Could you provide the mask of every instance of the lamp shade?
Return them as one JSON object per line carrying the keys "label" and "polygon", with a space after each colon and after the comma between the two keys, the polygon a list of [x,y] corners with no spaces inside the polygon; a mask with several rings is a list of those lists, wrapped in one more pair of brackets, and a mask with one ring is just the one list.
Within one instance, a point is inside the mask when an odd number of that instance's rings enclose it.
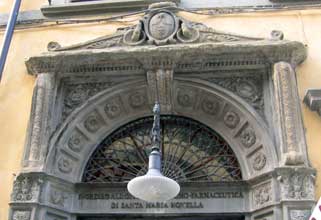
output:
{"label": "lamp shade", "polygon": [[127,188],[130,193],[135,197],[148,202],[161,202],[169,200],[175,197],[179,193],[180,189],[179,184],[175,181],[162,175],[157,169],[150,169],[146,175],[134,178],[128,183]]}
{"label": "lamp shade", "polygon": [[130,194],[131,194],[135,197],[148,202],[161,202],[169,200],[175,197],[179,193],[180,189],[179,184],[175,181],[162,175],[160,171],[161,167],[160,154],[158,150],[151,151],[149,158],[149,168],[147,173],[143,176],[136,177],[127,184],[127,188]]}

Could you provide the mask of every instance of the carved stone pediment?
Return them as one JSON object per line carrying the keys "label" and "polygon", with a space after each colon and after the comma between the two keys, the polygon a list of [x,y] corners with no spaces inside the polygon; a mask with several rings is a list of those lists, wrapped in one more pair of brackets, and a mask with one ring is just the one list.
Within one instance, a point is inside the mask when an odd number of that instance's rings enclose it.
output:
{"label": "carved stone pediment", "polygon": [[166,3],[171,6],[171,10],[168,9],[168,5],[160,5],[159,8],[153,8],[148,12],[145,15],[136,25],[118,29],[116,33],[85,42],[69,46],[62,46],[55,42],[50,42],[48,45],[48,51],[64,51],[73,50],[96,49],[101,49],[113,47],[135,46],[142,45],[158,45],[178,44],[201,43],[216,43],[225,42],[246,41],[283,40],[283,33],[279,31],[272,31],[270,39],[248,37],[234,34],[221,32],[202,24],[189,21],[176,15],[174,11],[177,6],[173,3]]}

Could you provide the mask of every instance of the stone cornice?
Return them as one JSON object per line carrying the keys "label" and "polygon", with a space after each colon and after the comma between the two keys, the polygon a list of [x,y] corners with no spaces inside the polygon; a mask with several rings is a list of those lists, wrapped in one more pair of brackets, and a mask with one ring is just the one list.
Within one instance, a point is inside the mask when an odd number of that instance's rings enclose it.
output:
{"label": "stone cornice", "polygon": [[38,56],[29,58],[26,62],[29,73],[35,75],[41,73],[67,73],[72,74],[98,72],[114,72],[119,74],[123,72],[128,74],[143,73],[151,69],[171,69],[182,72],[233,69],[255,69],[265,67],[279,61],[285,61],[295,66],[302,62],[306,57],[306,49],[302,43],[283,40],[283,33],[279,31],[272,31],[270,38],[256,38],[218,31],[203,24],[192,22],[180,17],[175,13],[177,8],[175,4],[170,2],[163,2],[150,5],[149,9],[136,25],[119,29],[113,34],[69,46],[62,46],[56,42],[49,42],[48,47],[48,52]]}
{"label": "stone cornice", "polygon": [[309,107],[311,111],[316,111],[321,117],[321,89],[308,89],[304,98],[304,103]]}
{"label": "stone cornice", "polygon": [[153,69],[158,67],[173,68],[177,71],[214,70],[236,68],[240,69],[249,68],[259,68],[280,61],[285,61],[290,63],[295,66],[304,61],[306,57],[306,50],[303,44],[298,42],[261,40],[251,42],[247,41],[212,43],[182,44],[176,45],[157,46],[119,47],[100,49],[52,52],[42,53],[42,55],[29,58],[26,62],[27,69],[29,74],[36,75],[40,73],[69,73],[112,72],[119,73],[123,72],[132,73],[143,72],[149,69]]}

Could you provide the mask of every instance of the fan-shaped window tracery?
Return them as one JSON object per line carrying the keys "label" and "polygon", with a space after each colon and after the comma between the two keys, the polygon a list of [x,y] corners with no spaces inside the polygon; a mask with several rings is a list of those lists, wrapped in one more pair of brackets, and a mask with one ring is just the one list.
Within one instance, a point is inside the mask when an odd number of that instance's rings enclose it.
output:
{"label": "fan-shaped window tracery", "polygon": [[[162,156],[162,171],[164,175],[180,182],[194,182],[207,181],[211,182],[228,181],[236,181],[242,179],[240,167],[236,157],[227,142],[218,134],[206,126],[193,120],[184,117],[172,116],[161,116]],[[83,182],[126,182],[135,177],[146,174],[151,141],[149,136],[153,121],[153,117],[146,117],[130,123],[117,130],[106,138],[97,148],[87,163],[83,177]]]}

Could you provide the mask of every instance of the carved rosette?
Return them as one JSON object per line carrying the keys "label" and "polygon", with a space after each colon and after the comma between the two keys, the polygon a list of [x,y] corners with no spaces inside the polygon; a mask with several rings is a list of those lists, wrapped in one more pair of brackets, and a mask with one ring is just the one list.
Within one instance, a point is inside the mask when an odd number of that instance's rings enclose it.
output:
{"label": "carved rosette", "polygon": [[88,132],[89,131],[90,133],[94,133],[96,132],[101,128],[102,128],[104,124],[103,120],[100,115],[96,112],[92,112],[85,120],[84,122],[84,126]]}
{"label": "carved rosette", "polygon": [[75,152],[79,152],[82,151],[83,147],[87,144],[88,140],[88,138],[78,129],[76,129],[72,134],[67,144],[69,149]]}
{"label": "carved rosette", "polygon": [[118,117],[122,114],[123,110],[122,102],[120,97],[116,97],[111,99],[104,105],[104,110],[108,118],[113,119],[117,118]]}
{"label": "carved rosette", "polygon": [[148,103],[147,100],[147,95],[145,90],[136,90],[128,96],[128,102],[130,106],[134,109],[140,109],[144,107]]}
{"label": "carved rosette", "polygon": [[217,115],[220,109],[220,104],[218,100],[212,97],[208,94],[207,94],[202,95],[206,97],[206,98],[202,100],[201,104],[201,108],[203,111],[205,113],[209,115]]}
{"label": "carved rosette", "polygon": [[41,187],[41,186],[43,182],[42,178],[29,176],[19,175],[14,182],[13,191],[11,195],[11,201],[16,202],[34,202],[38,201],[40,195]]}
{"label": "carved rosette", "polygon": [[180,87],[177,91],[177,102],[181,107],[186,108],[193,108],[194,105],[196,101],[196,97],[197,91],[193,89],[181,88]]}
{"label": "carved rosette", "polygon": [[227,111],[224,116],[224,123],[228,128],[232,129],[236,128],[236,127],[239,123],[240,122],[240,118],[238,114],[233,111]]}

